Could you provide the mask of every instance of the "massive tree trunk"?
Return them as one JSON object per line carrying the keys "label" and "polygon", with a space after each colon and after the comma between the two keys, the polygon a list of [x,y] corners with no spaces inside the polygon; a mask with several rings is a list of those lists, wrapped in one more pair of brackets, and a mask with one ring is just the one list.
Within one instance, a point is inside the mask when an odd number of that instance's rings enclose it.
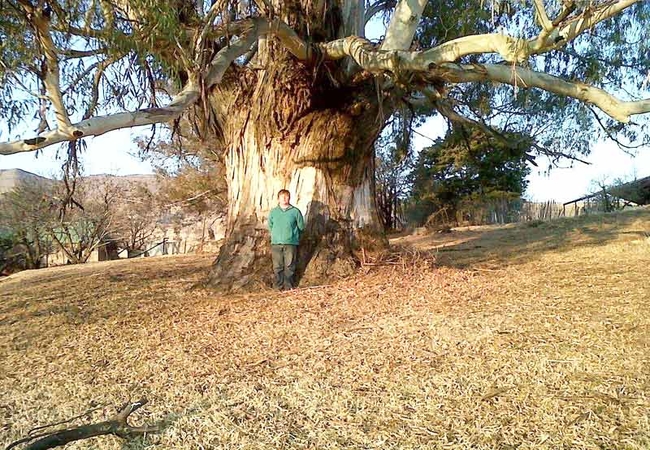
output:
{"label": "massive tree trunk", "polygon": [[240,74],[214,92],[213,110],[219,138],[226,150],[225,162],[229,192],[228,216],[226,237],[210,276],[210,285],[236,290],[254,287],[260,283],[270,285],[272,276],[267,218],[271,208],[277,205],[277,192],[284,187],[290,191],[292,203],[300,209],[306,219],[306,228],[300,242],[298,272],[302,286],[322,282],[329,278],[352,273],[355,267],[354,250],[386,244],[376,209],[374,191],[374,157],[373,144],[384,123],[383,113],[376,105],[377,96],[372,84],[356,91],[337,89],[325,80],[313,78],[313,72],[288,57],[269,70],[259,71],[256,78],[242,84]]}

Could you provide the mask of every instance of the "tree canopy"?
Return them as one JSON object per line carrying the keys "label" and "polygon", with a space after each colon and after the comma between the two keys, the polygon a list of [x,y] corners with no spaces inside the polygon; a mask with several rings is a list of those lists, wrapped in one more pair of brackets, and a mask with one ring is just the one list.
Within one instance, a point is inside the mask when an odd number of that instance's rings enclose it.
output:
{"label": "tree canopy", "polygon": [[[36,134],[0,144],[0,154],[31,151],[59,142],[71,141],[125,127],[170,122],[185,112],[207,115],[205,93],[227,77],[245,77],[247,71],[258,69],[261,38],[272,38],[295,59],[317,71],[325,71],[334,85],[355,88],[364,77],[374,77],[385,96],[395,97],[458,120],[470,120],[509,131],[526,127],[536,138],[536,145],[551,155],[586,152],[595,130],[626,145],[647,143],[646,120],[631,118],[650,110],[647,94],[650,4],[637,0],[580,0],[484,1],[472,0],[417,1],[355,0],[258,1],[50,0],[1,0],[0,5],[0,115],[12,132],[19,123],[34,126]],[[375,46],[362,37],[366,21],[383,15],[388,25],[382,42]],[[549,128],[548,124],[563,125],[566,134]],[[267,67],[282,61],[265,62]]]}

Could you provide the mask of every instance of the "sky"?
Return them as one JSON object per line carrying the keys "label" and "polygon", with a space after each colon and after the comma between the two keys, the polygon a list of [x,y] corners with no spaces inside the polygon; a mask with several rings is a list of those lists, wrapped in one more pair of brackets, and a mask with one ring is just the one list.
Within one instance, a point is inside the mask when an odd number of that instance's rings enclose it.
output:
{"label": "sky", "polygon": [[[539,168],[532,167],[526,197],[531,200],[538,201],[554,200],[560,202],[566,202],[582,196],[593,189],[595,181],[611,182],[618,178],[628,180],[650,176],[650,148],[639,149],[636,157],[632,157],[621,150],[613,143],[601,142],[595,145],[587,159],[591,165],[576,163],[570,168],[553,168],[548,175],[544,173],[548,167],[548,162],[540,158],[538,162]],[[127,175],[153,173],[153,167],[147,162],[141,161],[137,156],[137,146],[134,141],[134,137],[148,133],[149,126],[131,129],[114,131],[105,135],[88,139],[88,148],[83,157],[84,171],[85,175],[100,174]],[[58,145],[42,150],[39,154],[27,153],[0,157],[0,169],[18,168],[44,176],[51,177],[58,174],[62,161],[56,157]],[[431,140],[442,136],[445,130],[444,121],[439,117],[433,117],[416,130],[419,134],[414,135],[414,147],[415,151],[431,144]]]}

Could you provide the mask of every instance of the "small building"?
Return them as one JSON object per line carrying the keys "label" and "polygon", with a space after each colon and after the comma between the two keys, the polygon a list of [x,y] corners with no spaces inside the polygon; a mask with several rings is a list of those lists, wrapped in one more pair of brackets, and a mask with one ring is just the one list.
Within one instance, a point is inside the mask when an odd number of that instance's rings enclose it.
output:
{"label": "small building", "polygon": [[619,185],[603,188],[601,191],[578,198],[564,203],[562,215],[566,215],[573,216],[591,212],[599,211],[604,212],[614,209],[621,209],[632,206],[640,206],[650,204],[650,176]]}

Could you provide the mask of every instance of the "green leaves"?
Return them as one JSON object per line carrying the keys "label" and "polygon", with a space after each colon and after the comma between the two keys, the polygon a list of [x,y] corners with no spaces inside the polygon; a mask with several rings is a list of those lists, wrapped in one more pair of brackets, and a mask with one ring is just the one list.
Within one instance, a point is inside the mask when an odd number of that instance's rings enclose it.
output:
{"label": "green leaves", "polygon": [[527,185],[526,177],[530,170],[526,162],[532,141],[530,136],[515,134],[504,135],[504,140],[493,137],[476,128],[457,126],[450,129],[444,139],[421,151],[412,173],[411,218],[420,223],[430,214],[443,209],[453,216],[463,203],[499,199],[516,199],[521,196]]}

